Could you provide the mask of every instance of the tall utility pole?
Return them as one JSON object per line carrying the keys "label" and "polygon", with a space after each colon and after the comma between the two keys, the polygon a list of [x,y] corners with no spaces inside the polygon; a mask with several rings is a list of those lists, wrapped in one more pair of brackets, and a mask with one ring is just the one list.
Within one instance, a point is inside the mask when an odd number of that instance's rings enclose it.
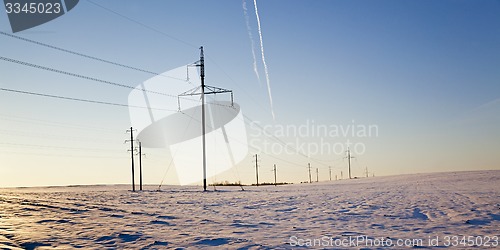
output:
{"label": "tall utility pole", "polygon": [[130,130],[127,130],[127,132],[130,132],[130,140],[124,141],[127,142],[129,141],[131,144],[131,149],[129,150],[131,153],[131,162],[132,180],[132,191],[135,192],[135,180],[134,175],[135,177],[134,168],[134,147],[133,130],[134,132],[133,127],[130,127]]}
{"label": "tall utility pole", "polygon": [[350,150],[349,147],[347,151],[347,155],[348,156],[344,157],[348,159],[348,165],[349,175],[349,179],[352,179],[351,172],[351,159],[356,157],[352,157],[350,154]]}
{"label": "tall utility pole", "polygon": [[258,173],[258,154],[255,154],[255,161],[256,177],[256,186],[259,186]]}
{"label": "tall utility pole", "polygon": [[368,177],[368,170],[366,166],[365,167],[365,173],[367,179]]}
{"label": "tall utility pole", "polygon": [[312,183],[311,174],[311,168],[310,163],[308,163],[309,177],[309,183]]}
{"label": "tall utility pole", "polygon": [[331,166],[329,166],[329,180],[331,181],[332,180],[331,171]]}
{"label": "tall utility pole", "polygon": [[276,187],[277,185],[277,172],[276,165],[275,163],[273,167],[274,175],[274,181]]}
{"label": "tall utility pole", "polygon": [[200,67],[201,89],[201,97],[202,105],[201,103],[202,113],[202,125],[201,123],[202,129],[202,148],[203,154],[202,152],[203,170],[203,181],[204,191],[208,190],[207,189],[206,172],[206,149],[205,128],[205,101],[204,97],[205,93],[205,85],[204,80],[205,76],[204,61],[204,54],[203,47],[200,47],[200,60],[198,66]]}
{"label": "tall utility pole", "polygon": [[316,182],[319,182],[319,170],[320,169],[316,168],[316,172],[317,178]]}
{"label": "tall utility pole", "polygon": [[[205,85],[205,77],[204,58],[204,54],[203,45],[200,48],[200,60],[196,62],[193,66],[200,67],[200,72],[201,86],[185,92],[178,95],[179,110],[180,112],[180,97],[184,96],[188,96],[201,95],[201,113],[202,142],[202,146],[203,176],[203,183],[204,191],[208,190],[207,189],[206,155],[206,144],[205,133],[206,129],[205,124],[205,95],[210,94],[227,93],[231,93],[231,105],[233,105],[232,100],[233,102],[233,94],[231,90],[224,89],[216,87]],[[199,93],[198,90],[202,90]]]}
{"label": "tall utility pole", "polygon": [[343,179],[343,171],[341,171],[341,179]]}

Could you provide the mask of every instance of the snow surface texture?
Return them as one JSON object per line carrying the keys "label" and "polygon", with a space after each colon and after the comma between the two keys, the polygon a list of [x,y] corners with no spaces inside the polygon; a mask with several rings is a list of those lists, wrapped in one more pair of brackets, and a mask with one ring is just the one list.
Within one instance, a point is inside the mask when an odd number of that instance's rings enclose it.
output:
{"label": "snow surface texture", "polygon": [[[308,239],[320,239],[325,236],[335,240],[359,236],[365,236],[371,239],[423,239],[423,247],[428,247],[428,238],[440,237],[441,245],[445,236],[498,236],[500,225],[500,171],[466,172],[410,175],[347,180],[282,186],[245,187],[246,191],[240,191],[239,187],[218,187],[219,191],[202,192],[200,187],[167,186],[160,192],[153,191],[154,186],[148,186],[149,191],[133,193],[127,190],[128,186],[87,186],[32,188],[0,189],[0,248],[15,249],[74,248],[97,249],[116,248],[127,249],[206,248],[254,249],[297,248],[296,244],[306,244]],[[315,245],[319,249],[325,246]]]}

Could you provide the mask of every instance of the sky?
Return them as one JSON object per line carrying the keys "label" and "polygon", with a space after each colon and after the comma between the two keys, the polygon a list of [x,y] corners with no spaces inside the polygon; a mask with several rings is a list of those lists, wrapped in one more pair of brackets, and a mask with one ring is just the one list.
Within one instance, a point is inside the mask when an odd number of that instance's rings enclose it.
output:
{"label": "sky", "polygon": [[[259,154],[260,182],[273,182],[272,166],[277,165],[279,182],[308,182],[308,164],[319,172],[319,181],[328,181],[331,168],[332,179],[348,176],[348,163],[345,152],[350,141],[352,176],[377,176],[431,172],[500,169],[500,34],[500,1],[331,1],[323,0],[257,1],[266,66],[262,61],[257,19],[253,1],[246,0],[248,21],[247,25],[242,1],[186,1],[82,0],[73,10],[52,21],[14,35],[102,59],[159,73],[199,60],[199,47],[204,46],[206,58],[206,84],[233,90],[235,99],[250,122],[246,124],[249,148],[247,156],[230,170],[208,180],[209,182],[238,181],[249,184],[255,182],[254,154]],[[130,158],[127,129],[131,126],[128,108],[0,91],[0,187],[92,184],[130,183]],[[0,60],[0,88],[11,89],[112,103],[126,104],[131,90]],[[0,56],[134,87],[154,75],[104,63],[19,40],[0,34]],[[172,163],[172,152],[166,149],[144,149],[144,183],[174,185],[179,183]],[[6,13],[0,10],[0,31],[12,34]],[[287,143],[292,153],[274,152]],[[322,145],[335,145],[335,150],[313,150]],[[271,107],[265,65],[267,69],[273,103]],[[259,77],[255,74],[252,44]],[[325,128],[328,133],[313,133],[318,128]],[[263,135],[261,127],[275,136]],[[365,134],[363,128],[373,128]]]}

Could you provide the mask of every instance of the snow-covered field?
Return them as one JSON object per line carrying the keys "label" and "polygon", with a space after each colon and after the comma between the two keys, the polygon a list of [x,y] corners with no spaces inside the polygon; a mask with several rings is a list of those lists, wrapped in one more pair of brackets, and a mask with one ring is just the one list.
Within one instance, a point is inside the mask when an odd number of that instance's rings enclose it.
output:
{"label": "snow-covered field", "polygon": [[472,245],[489,245],[492,249],[497,248],[500,225],[500,171],[480,171],[449,173],[408,175],[281,186],[245,187],[246,191],[241,191],[239,187],[219,187],[218,191],[202,192],[200,187],[185,187],[171,186],[163,187],[161,192],[154,191],[156,186],[148,186],[146,191],[133,193],[127,190],[130,186],[94,186],[0,189],[0,248],[13,249],[80,248],[89,249],[118,248],[122,249],[211,248],[228,248],[259,249],[292,248],[311,246],[315,248],[375,248],[390,244],[396,248],[405,248],[401,244],[416,245],[424,247],[437,244],[441,247],[468,248]]}

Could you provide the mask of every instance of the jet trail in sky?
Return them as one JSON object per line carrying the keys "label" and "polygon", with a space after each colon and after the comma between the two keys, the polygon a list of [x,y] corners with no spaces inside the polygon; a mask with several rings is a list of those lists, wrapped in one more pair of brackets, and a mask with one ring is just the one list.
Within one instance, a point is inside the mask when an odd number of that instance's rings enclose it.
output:
{"label": "jet trail in sky", "polygon": [[261,84],[260,77],[257,66],[257,62],[255,50],[255,44],[250,24],[247,6],[246,5],[246,0],[243,0],[243,9],[246,23],[248,35],[251,43],[251,47],[253,59],[253,69],[255,73],[258,80],[259,84]]}
{"label": "jet trail in sky", "polygon": [[273,101],[272,96],[268,70],[266,62],[265,57],[263,42],[261,27],[260,19],[257,6],[257,2],[258,1],[254,0],[254,4],[255,12],[257,20],[260,43],[261,54],[265,72],[267,85],[268,92],[270,103],[271,111],[273,118],[274,119],[276,118],[275,117],[273,105]]}

